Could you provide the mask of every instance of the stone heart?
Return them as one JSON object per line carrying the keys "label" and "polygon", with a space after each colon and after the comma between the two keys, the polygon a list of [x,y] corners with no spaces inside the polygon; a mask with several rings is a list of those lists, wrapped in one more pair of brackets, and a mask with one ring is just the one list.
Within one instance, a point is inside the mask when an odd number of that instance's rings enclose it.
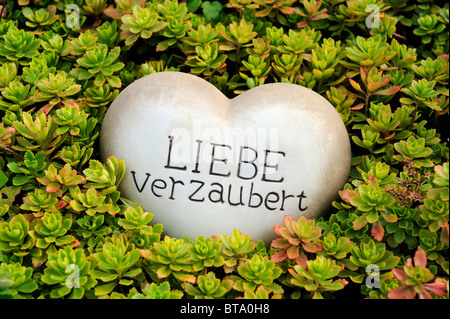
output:
{"label": "stone heart", "polygon": [[123,90],[109,108],[103,122],[100,140],[100,152],[103,160],[112,155],[125,161],[126,172],[119,188],[123,197],[138,203],[154,214],[153,222],[162,223],[167,234],[174,237],[186,235],[194,239],[198,235],[208,236],[232,232],[235,228],[257,240],[261,239],[267,242],[277,236],[273,231],[273,225],[282,225],[284,216],[315,218],[323,215],[347,180],[351,163],[351,151],[347,131],[339,115],[331,104],[318,94],[302,86],[284,83],[266,84],[250,90],[230,100],[208,82],[196,76],[175,72],[162,72],[143,77]]}

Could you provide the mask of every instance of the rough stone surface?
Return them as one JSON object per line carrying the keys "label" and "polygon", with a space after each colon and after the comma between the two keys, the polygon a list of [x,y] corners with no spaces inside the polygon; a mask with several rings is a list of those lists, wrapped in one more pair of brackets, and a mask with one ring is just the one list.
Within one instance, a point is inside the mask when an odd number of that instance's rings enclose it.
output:
{"label": "rough stone surface", "polygon": [[222,233],[230,233],[236,228],[251,236],[254,241],[261,239],[267,242],[276,237],[272,226],[283,225],[283,216],[315,218],[325,214],[347,181],[351,163],[350,141],[345,126],[333,106],[318,94],[302,86],[284,83],[268,84],[252,89],[230,100],[207,81],[189,74],[174,72],[161,72],[143,77],[125,88],[108,109],[102,127],[100,141],[100,153],[103,160],[112,155],[125,161],[126,172],[119,189],[124,197],[140,204],[154,215],[152,222],[162,223],[166,234],[175,237],[186,235],[194,239],[198,235],[209,236]]}

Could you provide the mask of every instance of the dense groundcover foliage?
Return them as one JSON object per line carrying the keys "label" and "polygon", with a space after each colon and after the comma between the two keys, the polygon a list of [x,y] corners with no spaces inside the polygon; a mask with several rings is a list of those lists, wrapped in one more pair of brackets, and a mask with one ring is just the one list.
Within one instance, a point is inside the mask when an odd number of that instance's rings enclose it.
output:
{"label": "dense groundcover foliage", "polygon": [[[448,298],[449,192],[448,103],[449,54],[448,39],[449,4],[442,1],[374,0],[231,0],[227,1],[125,0],[0,0],[0,234],[0,298],[410,298]],[[168,69],[202,76],[230,97],[264,83],[291,82],[313,89],[331,102],[344,120],[352,143],[353,159],[350,177],[328,216],[315,220],[285,218],[284,225],[273,225],[277,237],[268,248],[238,230],[208,238],[200,236],[193,240],[164,236],[163,225],[151,224],[153,214],[122,198],[118,189],[126,164],[112,157],[104,164],[98,158],[98,136],[106,109],[122,89],[142,76]]]}

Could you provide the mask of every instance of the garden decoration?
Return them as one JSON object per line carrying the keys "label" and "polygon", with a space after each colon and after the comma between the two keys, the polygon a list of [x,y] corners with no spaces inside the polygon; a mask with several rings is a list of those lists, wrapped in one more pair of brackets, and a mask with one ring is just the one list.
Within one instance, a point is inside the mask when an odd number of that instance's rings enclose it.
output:
{"label": "garden decoration", "polygon": [[351,157],[349,137],[339,113],[327,100],[311,90],[298,85],[285,83],[267,84],[252,89],[231,100],[206,81],[193,75],[177,72],[160,72],[143,77],[123,90],[110,106],[104,119],[100,136],[100,150],[103,161],[112,156],[125,162],[126,171],[119,187],[122,196],[142,205],[145,210],[152,212],[154,221],[163,224],[168,235],[175,237],[186,235],[194,240],[198,235],[209,236],[224,233],[232,233],[233,229],[239,229],[256,240],[262,239],[268,243],[276,237],[272,228],[283,221],[284,216],[316,218],[322,216],[329,208],[348,179]]}
{"label": "garden decoration", "polygon": [[[174,317],[199,310],[191,299],[235,299],[288,299],[298,309],[297,299],[445,299],[449,299],[449,33],[449,4],[442,0],[227,0],[0,0],[0,298],[69,299],[181,299],[182,307],[167,307]],[[258,309],[275,313],[272,303],[263,301]],[[254,303],[246,303],[242,311],[250,311]],[[212,317],[219,309],[208,308]]]}

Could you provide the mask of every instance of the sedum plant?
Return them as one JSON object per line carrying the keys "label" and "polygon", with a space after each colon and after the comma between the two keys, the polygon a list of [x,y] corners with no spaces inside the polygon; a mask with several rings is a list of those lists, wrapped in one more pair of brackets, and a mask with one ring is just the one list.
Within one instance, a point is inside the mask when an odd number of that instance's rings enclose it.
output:
{"label": "sedum plant", "polygon": [[[4,282],[9,281],[8,289],[11,299],[27,299],[31,297],[31,293],[35,291],[38,287],[37,283],[32,279],[33,272],[32,268],[23,266],[19,263],[14,263],[10,264],[4,263],[0,263],[0,278],[8,278],[6,279],[0,279],[0,282]],[[3,297],[0,293],[0,298],[3,299]]]}
{"label": "sedum plant", "polygon": [[274,226],[274,230],[280,237],[273,240],[271,244],[271,247],[281,250],[274,254],[271,259],[276,262],[280,262],[286,259],[286,258],[295,260],[295,262],[305,268],[307,259],[305,252],[314,253],[322,250],[323,246],[319,239],[322,235],[322,229],[315,225],[315,220],[309,220],[302,216],[296,221],[291,218],[288,214],[284,218],[285,227],[278,225]]}
{"label": "sedum plant", "polygon": [[72,74],[79,80],[87,80],[94,77],[94,82],[95,86],[103,86],[106,82],[111,86],[117,88],[121,88],[121,80],[115,73],[122,69],[125,65],[121,62],[117,62],[120,52],[120,47],[114,47],[110,52],[105,44],[100,44],[95,46],[92,50],[86,51],[87,52],[80,58],[76,60],[80,67],[72,70]]}
{"label": "sedum plant", "polygon": [[430,270],[426,268],[427,264],[427,259],[426,254],[423,250],[419,249],[415,252],[414,261],[414,266],[411,258],[409,258],[403,268],[404,269],[393,269],[392,272],[396,278],[400,281],[401,285],[390,290],[386,296],[390,299],[413,299],[418,295],[419,299],[432,299],[431,293],[437,296],[444,297],[447,293],[445,288],[449,286],[443,278],[437,278],[433,283],[434,276]]}
{"label": "sedum plant", "polygon": [[122,22],[120,38],[125,40],[125,44],[128,46],[131,45],[139,39],[139,37],[146,39],[150,38],[154,33],[159,31],[166,27],[167,24],[159,19],[157,12],[152,12],[150,8],[142,8],[139,6],[133,6],[133,13],[125,15],[121,18]]}
{"label": "sedum plant", "polygon": [[291,276],[290,280],[290,284],[301,287],[312,293],[312,299],[323,299],[323,293],[327,291],[334,291],[343,289],[348,282],[344,279],[337,279],[333,280],[333,278],[337,276],[341,270],[341,267],[337,265],[334,261],[323,256],[319,256],[314,260],[308,260],[306,269],[299,265],[296,265],[288,270]]}
{"label": "sedum plant", "polygon": [[15,27],[11,27],[8,31],[2,38],[0,41],[0,56],[6,57],[6,59],[13,61],[19,61],[20,59],[20,64],[27,65],[30,59],[38,54],[38,48],[40,45],[39,39],[38,41],[33,34],[22,29],[18,29]]}
{"label": "sedum plant", "polygon": [[172,238],[167,235],[162,242],[155,242],[151,248],[146,250],[140,250],[141,256],[150,262],[147,269],[150,271],[155,271],[158,278],[162,279],[172,275],[178,280],[185,282],[196,283],[196,277],[192,274],[193,268],[191,257],[189,253],[190,244],[186,243],[181,239]]}
{"label": "sedum plant", "polygon": [[226,293],[232,289],[233,283],[232,279],[225,279],[221,280],[216,278],[214,272],[210,272],[205,275],[199,276],[197,280],[196,288],[193,284],[187,283],[184,284],[184,290],[190,295],[194,296],[195,299],[212,299],[219,298],[223,297]]}
{"label": "sedum plant", "polygon": [[89,273],[91,267],[91,263],[87,258],[82,249],[74,249],[66,246],[64,249],[60,249],[54,254],[49,255],[48,260],[45,265],[44,273],[40,280],[51,287],[49,295],[52,298],[63,298],[67,296],[72,299],[79,299],[83,297],[88,290],[95,286],[97,282]]}
{"label": "sedum plant", "polygon": [[100,296],[109,294],[117,285],[128,286],[132,284],[135,277],[142,273],[141,268],[137,267],[137,263],[140,258],[139,250],[131,248],[128,244],[125,236],[112,236],[110,242],[105,243],[102,247],[101,251],[97,252],[93,255],[95,268],[89,272],[92,277],[103,282],[103,284],[97,285],[95,288],[95,295]]}

